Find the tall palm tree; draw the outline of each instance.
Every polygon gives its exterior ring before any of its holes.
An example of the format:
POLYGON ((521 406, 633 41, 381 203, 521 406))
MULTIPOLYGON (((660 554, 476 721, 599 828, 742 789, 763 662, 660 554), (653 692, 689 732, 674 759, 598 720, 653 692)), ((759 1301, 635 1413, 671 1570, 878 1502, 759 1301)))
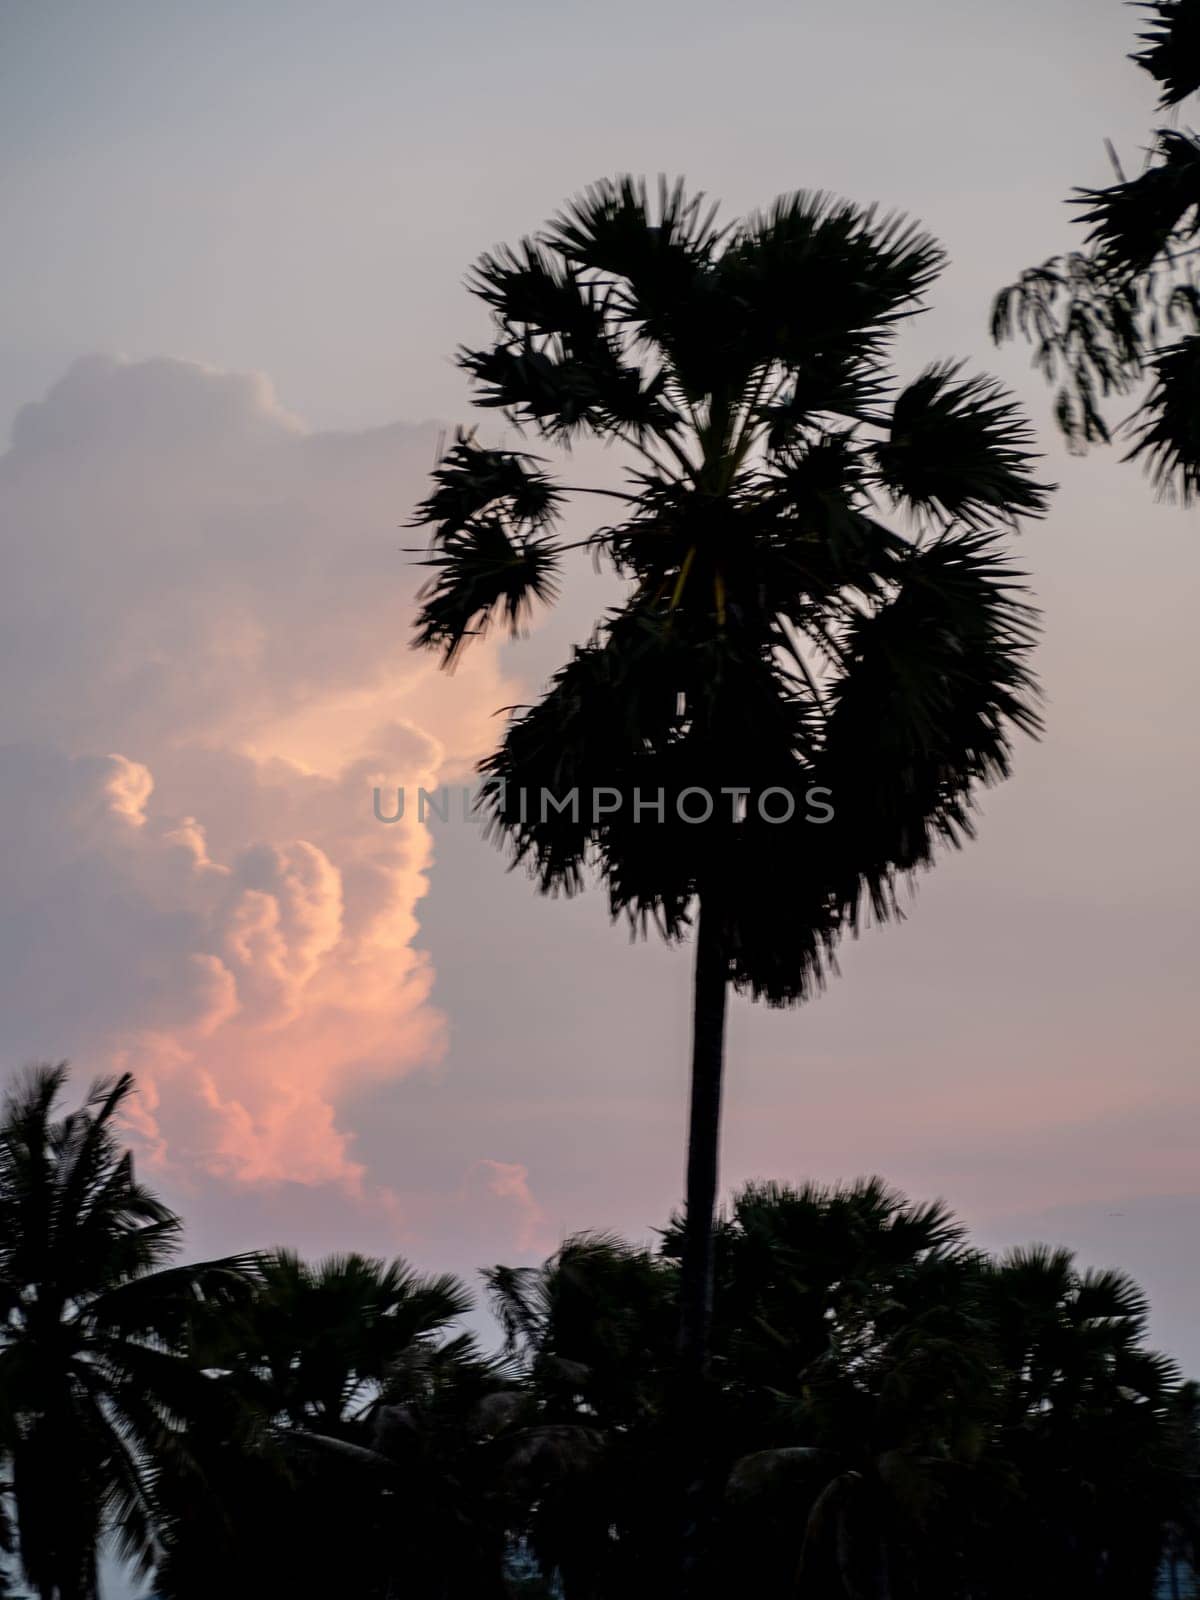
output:
POLYGON ((103 1535, 114 1535, 121 1551, 148 1569, 158 1553, 155 1481, 165 1461, 187 1450, 183 1426, 206 1405, 206 1379, 186 1357, 189 1328, 204 1307, 232 1305, 246 1292, 254 1269, 249 1257, 167 1267, 180 1245, 180 1219, 135 1178, 131 1153, 118 1142, 117 1119, 134 1086, 129 1074, 96 1083, 79 1109, 59 1114, 67 1070, 63 1065, 33 1069, 7 1096, 0 1121, 0 1448, 8 1463, 20 1560, 26 1579, 44 1600, 95 1600, 97 1549, 103 1535))
MULTIPOLYGON (((535 237, 480 259, 471 285, 495 315, 494 343, 460 352, 480 403, 557 445, 587 436, 620 444, 632 459, 620 519, 588 541, 628 584, 624 601, 557 673, 541 701, 516 715, 484 770, 488 823, 548 891, 579 889, 592 865, 606 881, 612 911, 676 940, 696 928, 691 1095, 679 1344, 684 1369, 702 1385, 711 1323, 712 1244, 728 987, 781 1006, 804 999, 823 981, 837 939, 870 911, 883 920, 895 912, 898 883, 969 834, 976 788, 1008 773, 1011 729, 1037 729, 1029 662, 1034 622, 1002 548, 1002 529, 1045 510, 1046 490, 1031 477, 1030 435, 1009 398, 991 381, 936 362, 896 392, 887 357, 898 324, 918 311, 944 259, 936 243, 909 223, 818 194, 797 193, 727 229, 679 184, 649 199, 644 184, 625 178, 593 186, 535 237)), ((554 597, 560 552, 552 531, 565 494, 533 457, 457 436, 416 519, 432 528, 429 581, 415 639, 452 662, 466 640, 499 619, 518 632, 533 603, 554 597)))

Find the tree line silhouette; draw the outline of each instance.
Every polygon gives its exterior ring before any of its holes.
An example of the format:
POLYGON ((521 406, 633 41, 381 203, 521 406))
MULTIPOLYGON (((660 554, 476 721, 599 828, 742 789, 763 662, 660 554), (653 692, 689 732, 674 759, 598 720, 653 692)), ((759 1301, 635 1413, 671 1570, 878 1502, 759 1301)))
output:
MULTIPOLYGON (((474 1299, 462 1281, 350 1253, 311 1264, 284 1250, 178 1265, 181 1220, 138 1180, 118 1129, 131 1078, 97 1083, 76 1110, 63 1109, 66 1070, 33 1069, 8 1096, 0 1123, 0 1420, 5 1548, 41 1600, 93 1600, 104 1539, 136 1562, 163 1600, 286 1596, 293 1600, 485 1600, 662 1596, 674 1592, 690 1432, 678 1427, 676 1335, 685 1229, 671 1218, 650 1248, 603 1234, 575 1236, 539 1267, 493 1266, 482 1279, 501 1334, 490 1351, 463 1324, 474 1299)), ((1123 1273, 1080 1269, 1067 1251, 1038 1245, 995 1259, 977 1250, 944 1204, 915 1204, 874 1179, 827 1189, 763 1183, 741 1188, 716 1223, 708 1459, 719 1483, 706 1544, 713 1593, 837 1600, 1150 1600, 1162 1562, 1186 1571, 1200 1528, 1199 1391, 1145 1343, 1147 1302, 1123 1273)))

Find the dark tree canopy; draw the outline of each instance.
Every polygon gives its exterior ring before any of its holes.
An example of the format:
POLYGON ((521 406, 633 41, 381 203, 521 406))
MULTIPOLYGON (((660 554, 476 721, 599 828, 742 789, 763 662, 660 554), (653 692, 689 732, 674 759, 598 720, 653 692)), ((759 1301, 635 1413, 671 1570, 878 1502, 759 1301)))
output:
MULTIPOLYGON (((130 1080, 98 1086, 77 1110, 60 1112, 60 1069, 27 1078, 0 1117, 0 1286, 7 1312, 0 1352, 0 1549, 43 1600, 97 1600, 97 1548, 109 1538, 140 1559, 162 1600, 331 1600, 657 1600, 676 1591, 679 1465, 693 1443, 673 1401, 684 1226, 672 1218, 651 1247, 600 1234, 574 1236, 540 1266, 496 1266, 482 1274, 501 1335, 489 1356, 463 1325, 473 1299, 461 1281, 350 1253, 311 1265, 287 1251, 194 1266, 166 1266, 180 1223, 136 1178, 112 1122, 130 1080)), ((1185 1581, 1200 1539, 1200 1407, 1196 1389, 1146 1343, 1147 1300, 1123 1273, 1080 1268, 1068 1251, 1038 1245, 997 1259, 979 1252, 945 1204, 911 1202, 876 1178, 833 1187, 758 1182, 739 1189, 718 1221, 712 1403, 704 1420, 717 1486, 708 1551, 723 1593, 775 1600, 1153 1600, 1164 1561, 1185 1581)))

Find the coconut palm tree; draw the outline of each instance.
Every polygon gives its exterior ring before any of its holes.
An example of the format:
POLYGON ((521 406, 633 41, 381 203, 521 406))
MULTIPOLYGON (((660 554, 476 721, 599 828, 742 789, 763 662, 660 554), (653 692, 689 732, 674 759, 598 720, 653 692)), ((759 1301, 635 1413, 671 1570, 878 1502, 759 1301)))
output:
MULTIPOLYGON (((631 459, 621 518, 588 541, 627 583, 626 597, 557 673, 541 701, 513 717, 486 770, 483 805, 491 827, 549 891, 578 889, 593 866, 607 883, 611 910, 677 940, 696 929, 693 1038, 679 1349, 696 1401, 707 1369, 727 990, 783 1005, 807 998, 822 981, 837 940, 870 910, 882 921, 896 911, 898 883, 970 833, 975 790, 1008 772, 1011 730, 1037 728, 1029 659, 1034 623, 1003 550, 1002 529, 1044 510, 1047 491, 1032 478, 1029 432, 995 383, 935 362, 896 392, 888 354, 897 325, 918 310, 943 261, 939 247, 912 224, 818 194, 798 193, 728 229, 678 184, 651 202, 642 183, 626 178, 593 186, 534 238, 481 258, 471 284, 495 315, 494 343, 460 353, 482 404, 557 445, 585 435, 622 445, 631 459)), ((462 433, 438 468, 417 520, 434 530, 417 640, 452 662, 466 640, 499 619, 517 631, 534 602, 553 598, 560 551, 552 530, 565 493, 528 454, 488 448, 462 433)))
POLYGON ((247 1292, 255 1264, 249 1257, 167 1267, 180 1245, 181 1220, 135 1178, 132 1157, 118 1142, 117 1119, 134 1086, 129 1074, 95 1083, 81 1108, 64 1114, 58 1107, 68 1076, 63 1065, 31 1070, 7 1096, 0 1121, 0 1449, 7 1460, 20 1560, 26 1579, 44 1600, 94 1600, 98 1547, 103 1536, 113 1534, 121 1551, 148 1569, 158 1553, 157 1476, 167 1461, 186 1453, 185 1424, 205 1408, 207 1379, 186 1356, 191 1324, 207 1307, 231 1307, 247 1292))
MULTIPOLYGON (((1080 248, 1055 256, 1028 270, 996 297, 991 328, 997 343, 1020 333, 1034 346, 1034 365, 1057 386, 1055 414, 1067 443, 1078 451, 1122 433, 1132 443, 1125 459, 1140 459, 1160 494, 1190 502, 1200 489, 1200 281, 1196 269, 1200 230, 1200 141, 1195 132, 1172 125, 1158 128, 1142 171, 1127 178, 1110 146, 1116 181, 1108 186, 1073 190, 1074 223, 1088 230, 1080 248), (1134 412, 1114 426, 1105 403, 1141 390, 1149 381, 1149 391, 1134 412)), ((1150 14, 1133 60, 1159 84, 1159 112, 1172 112, 1200 90, 1200 0, 1154 0, 1137 8, 1150 14)))

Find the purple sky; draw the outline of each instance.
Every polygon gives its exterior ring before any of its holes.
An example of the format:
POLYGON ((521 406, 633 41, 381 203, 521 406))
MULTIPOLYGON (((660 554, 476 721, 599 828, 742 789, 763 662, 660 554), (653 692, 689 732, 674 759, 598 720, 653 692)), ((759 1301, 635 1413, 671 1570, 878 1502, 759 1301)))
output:
MULTIPOLYGON (((978 843, 924 880, 906 925, 863 934, 826 996, 796 1013, 733 1006, 724 1176, 832 1179, 877 1171, 917 1196, 941 1194, 994 1246, 1045 1237, 1137 1274, 1154 1296, 1156 1338, 1200 1372, 1196 1057, 1198 552, 1194 514, 1157 504, 1138 474, 1109 457, 1064 458, 1022 349, 990 350, 985 328, 991 291, 1067 240, 1062 195, 1105 176, 1105 134, 1135 163, 1153 98, 1128 64, 1132 14, 1096 0, 807 4, 409 7, 380 4, 16 4, 0 6, 0 174, 9 224, 0 312, 0 408, 16 422, 0 470, 0 852, 2 1061, 70 1055, 81 1075, 129 1063, 146 1085, 138 1136, 151 1172, 190 1218, 192 1247, 207 1251, 284 1241, 311 1252, 353 1246, 456 1269, 536 1257, 568 1230, 599 1225, 646 1237, 680 1197, 689 959, 609 927, 601 895, 549 904, 462 823, 383 827, 371 817, 371 787, 459 779, 496 733, 495 709, 530 695, 603 604, 604 586, 580 560, 558 611, 519 646, 483 645, 451 679, 405 649, 417 577, 399 551, 444 420, 469 414, 449 352, 481 324, 460 277, 477 252, 535 225, 566 196, 603 172, 678 170, 738 211, 800 186, 911 210, 946 242, 953 263, 902 348, 902 369, 952 354, 1002 374, 1030 404, 1062 493, 1020 549, 1045 612, 1046 740, 1019 749, 1015 779, 989 797, 978 843)), ((584 452, 571 473, 615 482, 618 461, 584 452)))

